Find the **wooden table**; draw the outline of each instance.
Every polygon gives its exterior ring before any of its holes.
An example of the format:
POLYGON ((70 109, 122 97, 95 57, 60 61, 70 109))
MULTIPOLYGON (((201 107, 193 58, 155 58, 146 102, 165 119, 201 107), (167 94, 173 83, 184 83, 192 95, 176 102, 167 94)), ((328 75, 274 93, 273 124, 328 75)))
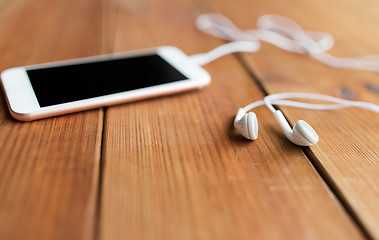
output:
MULTIPOLYGON (((314 92, 379 104, 379 75, 373 72, 330 68, 307 55, 288 52, 263 42, 259 52, 229 55, 204 67, 212 77, 212 84, 201 90, 31 122, 20 122, 13 119, 8 112, 3 92, 0 99, 0 240, 53 239, 75 240, 80 239, 182 239, 379 239, 379 114, 354 108, 331 111, 314 111, 280 107, 291 123, 303 118, 319 132, 320 140, 316 146, 300 148, 287 141, 269 110, 264 107, 256 110, 260 126, 259 139, 253 142, 242 139, 233 129, 232 122, 237 109, 268 94, 290 91, 314 92)), ((199 32, 193 21, 202 13, 215 12, 224 14, 243 29, 254 28, 257 18, 263 14, 276 13, 291 17, 305 29, 331 32, 337 45, 328 53, 338 57, 352 57, 379 53, 379 1, 350 1, 334 0, 324 1, 234 0, 149 0, 1 0, 0 5, 0 71, 11 67, 165 45, 175 45, 188 54, 206 52, 221 44, 221 40, 199 32)))

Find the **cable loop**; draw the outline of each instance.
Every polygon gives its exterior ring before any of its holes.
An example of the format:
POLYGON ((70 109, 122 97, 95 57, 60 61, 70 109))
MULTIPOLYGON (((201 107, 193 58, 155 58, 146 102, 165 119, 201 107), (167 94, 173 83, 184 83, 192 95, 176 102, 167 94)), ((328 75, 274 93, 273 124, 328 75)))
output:
MULTIPOLYGON (((257 29, 245 30, 241 30, 231 21, 223 15, 215 14, 205 14, 198 17, 196 21, 196 25, 199 30, 224 40, 229 41, 251 41, 254 45, 258 47, 255 51, 259 49, 259 42, 264 41, 272 44, 284 50, 301 54, 308 54, 317 60, 329 66, 336 68, 349 68, 379 72, 379 55, 351 58, 338 58, 326 53, 334 46, 334 40, 333 36, 326 32, 312 31, 304 31, 298 23, 287 17, 273 14, 261 16, 257 22, 257 29)), ((225 54, 213 54, 219 57, 232 52, 243 52, 243 49, 237 48, 230 51, 224 51, 225 54)), ((214 60, 215 58, 207 61, 207 52, 202 57, 202 65, 214 60)), ((251 52, 251 49, 246 51, 251 52)))

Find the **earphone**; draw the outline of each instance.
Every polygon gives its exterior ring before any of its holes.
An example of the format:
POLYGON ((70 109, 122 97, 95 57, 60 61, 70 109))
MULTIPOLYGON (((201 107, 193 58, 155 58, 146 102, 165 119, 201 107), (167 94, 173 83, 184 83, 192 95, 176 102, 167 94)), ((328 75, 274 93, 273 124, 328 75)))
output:
MULTIPOLYGON (((337 68, 351 68, 379 72, 379 56, 371 56, 356 58, 337 58, 326 52, 334 46, 334 38, 328 33, 324 32, 304 31, 297 23, 290 19, 279 15, 265 15, 259 18, 257 24, 259 29, 245 30, 241 30, 228 19, 222 15, 216 14, 203 14, 197 18, 196 25, 199 30, 230 42, 222 45, 214 49, 207 53, 196 54, 191 56, 192 60, 199 65, 204 65, 222 56, 235 52, 257 52, 260 48, 260 41, 265 41, 285 50, 302 54, 307 53, 317 60, 329 66, 337 68)), ((276 120, 279 124, 287 138, 293 143, 300 146, 311 146, 317 143, 319 138, 316 132, 306 121, 298 120, 292 129, 281 111, 274 108, 273 105, 282 105, 308 109, 323 110, 328 110, 349 107, 358 107, 379 113, 379 106, 371 103, 346 100, 326 95, 296 92, 287 92, 278 94, 268 95, 264 99, 252 103, 238 110, 234 122, 234 126, 246 139, 255 140, 258 136, 258 121, 255 113, 249 111, 254 108, 265 104, 273 113, 276 120), (290 98, 316 99, 332 102, 335 104, 315 104, 285 100, 290 98)))
POLYGON ((358 107, 379 113, 379 106, 371 103, 354 101, 347 100, 325 95, 297 92, 288 92, 284 93, 274 94, 266 96, 263 100, 256 101, 244 107, 239 109, 234 120, 234 126, 246 139, 255 140, 258 136, 258 123, 256 114, 252 112, 247 112, 252 109, 265 104, 273 113, 276 120, 279 124, 287 138, 293 143, 300 146, 310 146, 315 144, 318 142, 319 138, 316 132, 309 124, 302 120, 297 121, 292 129, 281 111, 274 108, 273 105, 282 105, 308 109, 323 110, 328 110, 349 107, 358 107), (315 104, 285 100, 290 98, 315 99, 332 102, 335 104, 315 104))

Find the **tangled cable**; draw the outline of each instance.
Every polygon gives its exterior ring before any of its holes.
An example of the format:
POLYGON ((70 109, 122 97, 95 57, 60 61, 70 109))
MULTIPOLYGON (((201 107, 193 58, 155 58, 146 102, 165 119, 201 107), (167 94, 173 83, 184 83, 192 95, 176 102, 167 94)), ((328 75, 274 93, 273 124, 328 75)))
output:
POLYGON ((224 55, 234 52, 255 52, 259 50, 260 46, 260 41, 268 42, 284 50, 301 54, 308 54, 319 61, 329 66, 336 68, 349 68, 379 72, 379 55, 351 58, 336 58, 326 52, 334 46, 334 39, 330 33, 314 31, 304 31, 296 22, 289 18, 278 15, 264 15, 259 18, 257 22, 257 29, 247 30, 241 30, 236 25, 223 15, 215 14, 205 14, 198 17, 196 21, 196 25, 199 30, 217 37, 232 42, 223 45, 207 53, 192 55, 193 60, 202 65, 204 65, 224 55))

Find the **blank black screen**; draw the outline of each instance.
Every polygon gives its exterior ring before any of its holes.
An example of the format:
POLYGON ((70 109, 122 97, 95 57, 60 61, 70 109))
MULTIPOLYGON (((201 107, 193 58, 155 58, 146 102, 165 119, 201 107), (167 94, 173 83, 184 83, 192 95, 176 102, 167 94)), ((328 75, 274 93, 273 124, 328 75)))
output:
POLYGON ((155 55, 150 55, 88 63, 62 66, 41 69, 27 70, 28 75, 40 106, 43 107, 96 97, 132 90, 188 79, 159 56, 155 55))

